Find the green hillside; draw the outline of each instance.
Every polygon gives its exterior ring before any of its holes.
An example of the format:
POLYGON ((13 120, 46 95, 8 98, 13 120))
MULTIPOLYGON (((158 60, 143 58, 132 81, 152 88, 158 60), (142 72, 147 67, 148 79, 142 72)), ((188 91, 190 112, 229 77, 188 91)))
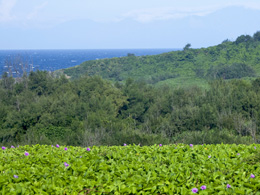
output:
POLYGON ((225 79, 246 78, 260 76, 260 32, 256 32, 252 37, 248 35, 242 35, 233 42, 227 40, 216 46, 198 49, 191 49, 188 44, 182 51, 175 51, 158 55, 148 56, 135 56, 131 55, 127 57, 87 61, 78 66, 62 70, 60 70, 73 79, 86 75, 90 76, 95 75, 100 75, 102 78, 114 81, 123 81, 128 78, 132 78, 135 80, 143 80, 151 84, 156 84, 169 83, 172 85, 182 85, 182 86, 194 84, 203 85, 209 80, 221 78, 225 79))
POLYGON ((14 78, 5 73, 0 81, 0 142, 6 146, 15 145, 45 144, 49 145, 55 143, 74 146, 109 145, 136 144, 146 145, 182 143, 203 144, 232 143, 243 144, 260 143, 260 78, 256 78, 259 74, 260 33, 256 33, 253 37, 247 36, 241 36, 234 42, 227 41, 217 46, 204 49, 190 49, 186 47, 184 51, 179 51, 153 56, 137 57, 133 56, 86 62, 76 68, 72 68, 63 71, 74 79, 68 79, 63 75, 57 77, 46 71, 36 71, 19 78, 14 78), (88 71, 89 75, 99 74, 103 76, 80 76, 77 71, 81 72, 88 71), (208 87, 181 87, 186 85, 199 85, 208 87), (110 75, 117 70, 121 70, 114 78, 110 75), (156 84, 151 85, 141 80, 156 84), (222 57, 229 53, 229 57, 222 57), (171 87, 176 84, 180 87, 171 87), (172 86, 162 85, 166 83, 172 86))

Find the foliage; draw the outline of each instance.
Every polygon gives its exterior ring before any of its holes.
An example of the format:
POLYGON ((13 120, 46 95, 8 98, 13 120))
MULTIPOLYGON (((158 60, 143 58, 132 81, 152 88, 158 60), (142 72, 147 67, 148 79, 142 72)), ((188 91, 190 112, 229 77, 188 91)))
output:
POLYGON ((199 189, 199 194, 257 194, 260 189, 259 178, 260 172, 259 165, 259 161, 255 161, 259 155, 259 145, 226 145, 222 144, 216 145, 193 145, 176 144, 172 145, 157 145, 141 147, 137 145, 132 145, 108 147, 107 146, 97 147, 96 146, 87 148, 43 145, 26 146, 15 148, 6 148, 0 152, 0 191, 5 194, 85 194, 192 194, 192 189, 196 188, 199 189), (200 186, 206 186, 203 191, 200 186))
POLYGON ((249 66, 245 64, 238 64, 234 63, 233 65, 227 66, 222 65, 215 67, 211 67, 208 71, 207 77, 211 79, 221 79, 219 78, 226 79, 231 79, 247 77, 255 77, 256 74, 255 73, 254 69, 253 69, 249 66))
POLYGON ((142 81, 127 80, 125 84, 116 83, 114 84, 99 77, 84 77, 71 81, 62 76, 58 78, 53 77, 47 72, 38 71, 31 74, 20 82, 13 82, 11 77, 3 77, 0 84, 0 141, 4 144, 49 144, 56 141, 63 144, 76 146, 99 145, 120 145, 122 142, 149 145, 159 142, 165 144, 179 142, 188 143, 186 142, 200 143, 203 136, 203 143, 259 143, 260 115, 260 101, 258 97, 260 92, 259 79, 253 80, 216 80, 209 82, 207 90, 198 87, 180 88, 172 88, 168 86, 155 87, 142 81), (209 134, 205 137, 207 130, 212 130, 209 134), (222 135, 224 129, 226 133, 222 135))
POLYGON ((73 71, 74 79, 69 80, 66 76, 45 71, 32 72, 28 75, 24 74, 20 79, 14 78, 5 73, 0 81, 0 142, 7 145, 16 144, 48 144, 56 142, 66 145, 80 146, 101 145, 119 145, 123 142, 147 145, 158 143, 166 144, 180 142, 207 143, 240 143, 247 144, 260 142, 260 79, 255 77, 259 75, 260 70, 258 57, 260 52, 259 31, 252 37, 244 36, 238 38, 237 42, 225 41, 221 44, 213 47, 172 52, 154 56, 146 56, 138 57, 131 55, 125 58, 118 58, 92 61, 86 62, 82 65, 65 71, 73 71), (87 71, 90 76, 80 76, 77 72, 83 73, 87 71))
POLYGON ((137 57, 130 55, 126 57, 108 59, 87 61, 78 66, 58 71, 63 72, 73 79, 78 78, 84 75, 92 76, 93 75, 99 75, 103 78, 113 81, 126 81, 129 77, 137 80, 141 80, 149 83, 158 85, 162 82, 168 81, 169 84, 176 86, 177 81, 183 79, 182 86, 190 86, 186 78, 189 78, 194 80, 201 79, 199 85, 203 86, 205 80, 222 78, 225 79, 229 79, 260 76, 260 36, 260 32, 256 32, 252 37, 248 35, 242 35, 233 42, 227 40, 218 45, 206 48, 194 49, 190 48, 191 44, 187 44, 182 51, 175 51, 158 55, 137 57))
POLYGON ((197 144, 222 144, 220 143, 227 144, 250 144, 251 142, 251 138, 246 136, 243 137, 236 135, 236 133, 226 129, 221 130, 217 129, 214 129, 210 130, 195 131, 189 132, 184 132, 174 138, 177 142, 188 144, 190 143, 197 144))

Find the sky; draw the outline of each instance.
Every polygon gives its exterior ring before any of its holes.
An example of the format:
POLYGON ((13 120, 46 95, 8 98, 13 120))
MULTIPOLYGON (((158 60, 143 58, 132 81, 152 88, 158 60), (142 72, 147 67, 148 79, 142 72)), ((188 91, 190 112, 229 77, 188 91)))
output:
POLYGON ((234 41, 239 35, 251 35, 260 30, 260 0, 140 0, 29 0, 0 0, 0 49, 95 49, 160 48, 182 48, 189 42, 192 48, 198 48, 216 45, 227 39, 234 41))

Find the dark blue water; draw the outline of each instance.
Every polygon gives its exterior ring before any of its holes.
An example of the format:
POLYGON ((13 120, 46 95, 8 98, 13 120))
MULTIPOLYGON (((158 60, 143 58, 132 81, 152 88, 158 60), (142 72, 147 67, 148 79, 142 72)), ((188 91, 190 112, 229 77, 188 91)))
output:
POLYGON ((42 70, 53 71, 57 70, 75 66, 80 64, 85 61, 89 60, 93 60, 106 58, 121 57, 125 56, 129 53, 135 54, 136 56, 151 55, 159 54, 171 51, 179 50, 177 49, 95 49, 91 50, 0 50, 0 78, 3 72, 8 72, 12 70, 7 67, 12 67, 13 77, 16 73, 14 69, 19 69, 16 67, 21 67, 23 63, 23 67, 27 67, 27 71, 34 70, 42 70))

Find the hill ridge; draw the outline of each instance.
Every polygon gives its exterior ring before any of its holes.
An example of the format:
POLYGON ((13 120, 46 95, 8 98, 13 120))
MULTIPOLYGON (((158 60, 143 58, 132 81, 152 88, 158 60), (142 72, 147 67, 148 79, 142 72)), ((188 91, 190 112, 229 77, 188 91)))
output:
POLYGON ((75 67, 59 70, 73 79, 86 75, 91 76, 98 75, 105 79, 119 82, 124 81, 128 78, 132 78, 136 80, 142 80, 148 83, 159 85, 163 83, 168 83, 172 85, 176 85, 181 82, 184 85, 190 85, 190 82, 197 80, 199 85, 205 84, 209 80, 220 78, 226 79, 247 78, 252 78, 260 75, 260 33, 258 30, 252 37, 249 35, 241 35, 234 41, 225 40, 221 44, 205 48, 195 49, 187 47, 180 51, 174 51, 156 55, 148 56, 136 56, 132 55, 125 57, 87 61, 75 67))

